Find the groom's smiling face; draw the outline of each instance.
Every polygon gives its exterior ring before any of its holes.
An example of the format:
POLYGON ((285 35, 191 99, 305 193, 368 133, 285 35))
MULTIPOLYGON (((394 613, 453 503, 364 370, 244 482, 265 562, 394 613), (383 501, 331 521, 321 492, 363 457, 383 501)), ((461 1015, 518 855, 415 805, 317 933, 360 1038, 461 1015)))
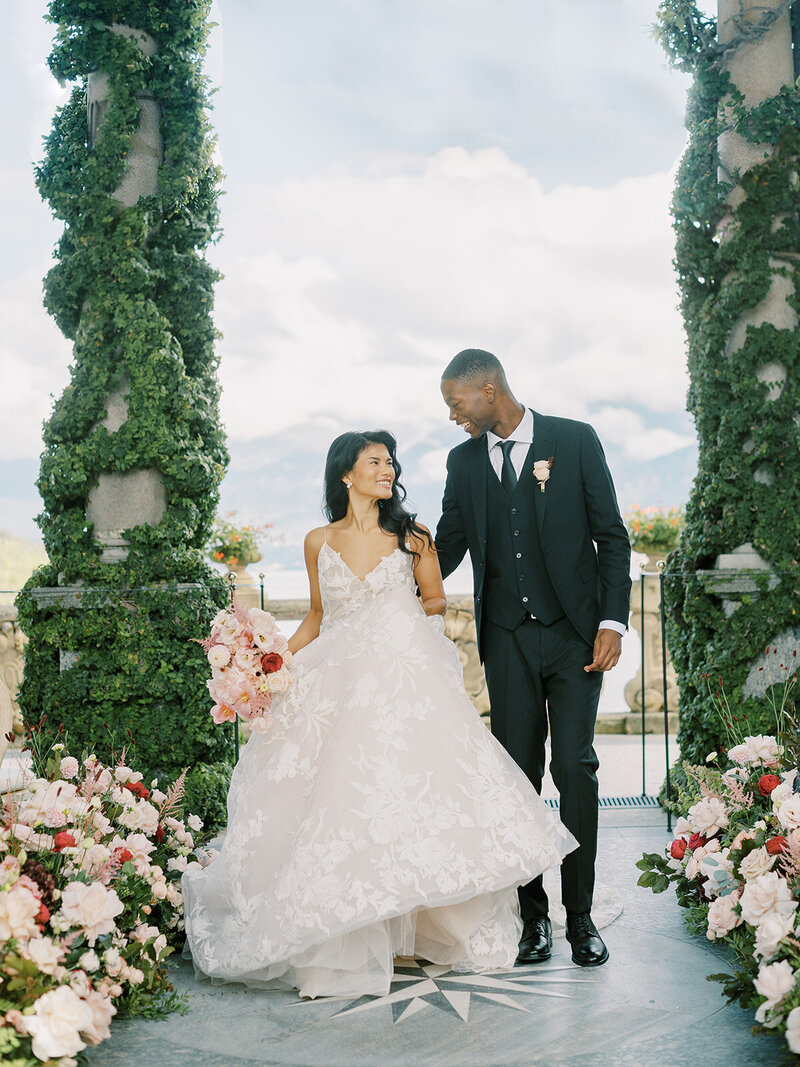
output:
POLYGON ((455 421, 470 436, 474 438, 493 428, 497 421, 499 413, 496 406, 497 393, 493 383, 476 379, 465 381, 458 381, 454 379, 444 379, 441 383, 441 392, 450 412, 449 417, 451 421, 455 421))

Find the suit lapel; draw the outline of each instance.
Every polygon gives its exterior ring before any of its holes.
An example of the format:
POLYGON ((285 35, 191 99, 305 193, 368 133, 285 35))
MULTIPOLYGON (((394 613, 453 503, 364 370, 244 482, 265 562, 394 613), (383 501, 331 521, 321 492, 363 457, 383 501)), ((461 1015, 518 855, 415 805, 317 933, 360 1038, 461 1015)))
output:
MULTIPOLYGON (((534 411, 534 437, 532 453, 525 461, 530 464, 540 460, 547 460, 555 456, 557 436, 552 422, 549 418, 534 411)), ((541 537, 550 489, 550 483, 545 483, 545 493, 541 492, 540 484, 535 481, 535 510, 541 537)))
POLYGON ((478 542, 481 559, 485 559, 487 534, 488 514, 487 499, 488 451, 485 436, 482 436, 474 441, 475 446, 469 467, 470 473, 470 487, 476 528, 478 536, 478 542))

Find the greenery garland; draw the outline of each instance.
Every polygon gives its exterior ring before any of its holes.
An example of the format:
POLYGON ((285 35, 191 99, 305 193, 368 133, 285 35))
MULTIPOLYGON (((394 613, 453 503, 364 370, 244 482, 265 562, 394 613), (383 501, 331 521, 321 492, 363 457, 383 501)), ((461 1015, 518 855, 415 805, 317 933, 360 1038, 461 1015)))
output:
POLYGON ((747 327, 745 343, 732 354, 726 349, 735 323, 766 296, 778 261, 780 270, 795 286, 788 303, 800 313, 800 211, 800 93, 791 86, 750 110, 722 66, 730 51, 769 29, 788 4, 755 26, 740 25, 730 44, 718 43, 714 21, 701 13, 693 0, 666 0, 659 6, 657 33, 675 67, 695 74, 687 108, 688 145, 679 169, 672 205, 676 238, 675 264, 682 294, 681 306, 687 334, 690 381, 688 408, 695 418, 699 442, 699 468, 689 501, 680 545, 669 559, 666 577, 670 645, 681 686, 680 748, 684 758, 700 764, 711 751, 725 746, 712 696, 722 678, 730 712, 753 735, 765 727, 763 700, 743 697, 743 686, 757 656, 778 636, 797 629, 800 604, 798 550, 800 487, 797 478, 800 342, 798 332, 764 323, 747 327), (721 597, 703 571, 713 568, 717 556, 749 542, 780 579, 770 591, 768 574, 754 575, 759 592, 735 595, 742 605, 726 618, 721 597), (724 200, 732 188, 717 178, 717 137, 732 126, 745 139, 775 148, 768 160, 733 178, 746 195, 726 225, 726 240, 720 241, 717 227, 728 210, 724 200), (788 372, 778 397, 756 376, 757 368, 778 360, 788 372))
POLYGON ((217 186, 221 175, 212 158, 214 143, 207 115, 209 91, 202 69, 211 0, 52 0, 48 18, 58 27, 49 66, 56 77, 76 83, 68 103, 57 112, 36 177, 40 192, 65 225, 54 266, 45 280, 45 306, 75 347, 71 379, 45 428, 39 481, 45 509, 38 519, 51 563, 35 573, 18 598, 21 624, 29 639, 20 703, 29 722, 45 712, 52 730, 64 721, 74 751, 84 747, 102 756, 133 741, 137 765, 149 776, 173 776, 188 765, 187 805, 213 824, 224 820, 224 798, 230 766, 230 739, 210 722, 205 684, 208 673, 202 650, 190 640, 204 636, 211 616, 225 603, 226 586, 202 558, 228 457, 218 415, 213 289, 217 274, 202 254, 218 231, 217 186), (101 473, 157 469, 165 485, 167 505, 161 523, 125 530, 130 553, 122 563, 105 563, 86 516, 87 497, 101 473), (144 90, 158 99, 165 152, 156 193, 125 209, 111 196, 123 177, 144 90), (90 144, 87 125, 87 76, 96 70, 108 74, 110 98, 97 138, 90 144), (32 591, 38 586, 85 585, 81 606, 38 609, 32 591), (112 434, 102 426, 108 395, 123 382, 129 391, 128 419, 112 434), (148 33, 156 42, 156 53, 148 58, 129 37, 110 32, 115 23, 148 33), (59 670, 59 649, 77 653, 75 665, 59 670), (197 586, 179 595, 178 582, 197 586))

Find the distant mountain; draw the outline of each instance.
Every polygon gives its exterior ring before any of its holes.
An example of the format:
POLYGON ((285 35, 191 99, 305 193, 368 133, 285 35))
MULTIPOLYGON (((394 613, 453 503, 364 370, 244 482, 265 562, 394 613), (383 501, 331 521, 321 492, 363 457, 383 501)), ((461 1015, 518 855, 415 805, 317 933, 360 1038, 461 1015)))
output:
POLYGON ((7 592, 19 590, 30 576, 36 567, 47 562, 47 556, 42 545, 23 537, 17 536, 5 531, 0 531, 0 599, 9 599, 7 592))

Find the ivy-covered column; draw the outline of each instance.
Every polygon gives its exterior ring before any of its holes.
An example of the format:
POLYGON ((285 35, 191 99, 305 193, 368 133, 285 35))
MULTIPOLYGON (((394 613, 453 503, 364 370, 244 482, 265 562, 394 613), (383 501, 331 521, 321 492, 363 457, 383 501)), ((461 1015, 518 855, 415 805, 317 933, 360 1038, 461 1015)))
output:
POLYGON ((793 650, 800 647, 798 574, 800 529, 798 335, 800 236, 800 96, 795 86, 792 44, 793 5, 783 0, 720 0, 717 21, 704 16, 690 0, 666 0, 659 8, 660 37, 675 65, 696 75, 686 114, 691 138, 678 175, 673 205, 676 235, 676 265, 680 280, 691 380, 688 405, 695 418, 699 441, 699 468, 690 498, 680 549, 670 558, 667 577, 671 622, 670 642, 679 675, 681 698, 680 746, 683 756, 699 762, 724 744, 727 733, 715 691, 725 695, 727 727, 738 733, 755 733, 776 726, 763 698, 794 666, 793 650))
POLYGON ((209 719, 204 654, 195 642, 226 598, 224 583, 202 558, 228 456, 219 420, 212 312, 215 272, 203 254, 217 231, 217 183, 203 65, 209 0, 52 0, 48 15, 58 28, 49 67, 58 78, 75 83, 69 102, 57 113, 36 178, 41 192, 65 226, 55 265, 45 281, 45 305, 74 345, 71 379, 45 428, 39 487, 46 508, 39 519, 50 562, 33 576, 19 597, 20 619, 29 638, 20 703, 29 722, 47 714, 46 731, 65 724, 70 748, 108 754, 125 746, 146 776, 173 775, 188 766, 187 801, 214 821, 222 820, 230 757, 229 740, 209 719))

